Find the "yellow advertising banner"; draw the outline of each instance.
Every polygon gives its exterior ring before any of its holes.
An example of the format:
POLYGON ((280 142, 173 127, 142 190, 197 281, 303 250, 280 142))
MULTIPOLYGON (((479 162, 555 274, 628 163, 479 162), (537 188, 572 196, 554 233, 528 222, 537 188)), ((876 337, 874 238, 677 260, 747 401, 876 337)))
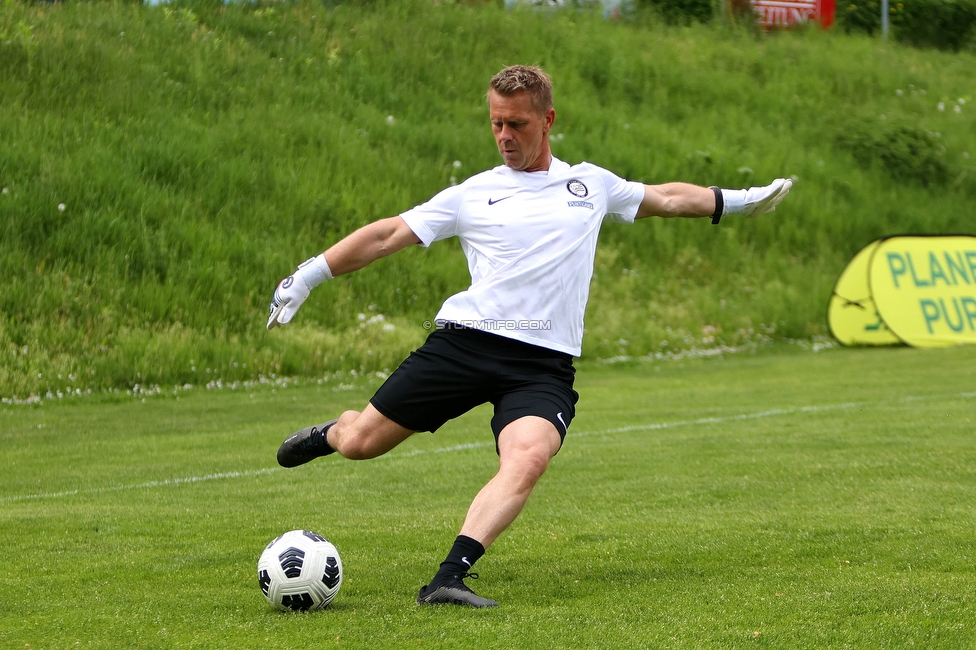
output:
POLYGON ((976 342, 976 235, 914 236, 892 236, 879 241, 870 258, 868 272, 870 292, 880 316, 894 335, 907 344, 918 347, 937 347, 976 342))
POLYGON ((828 310, 828 324, 832 335, 844 345, 892 345, 902 343, 889 329, 877 311, 868 280, 868 271, 873 254, 882 240, 876 240, 863 249, 849 262, 835 285, 828 310))

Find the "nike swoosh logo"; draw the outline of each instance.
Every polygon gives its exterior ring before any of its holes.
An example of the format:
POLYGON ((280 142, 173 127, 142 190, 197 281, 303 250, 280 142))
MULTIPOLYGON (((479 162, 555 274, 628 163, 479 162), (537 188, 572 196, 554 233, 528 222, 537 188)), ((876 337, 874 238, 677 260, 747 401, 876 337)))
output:
POLYGON ((560 423, 562 423, 564 428, 565 429, 563 430, 568 432, 568 427, 565 422, 563 418, 563 413, 559 412, 556 417, 559 419, 560 423))
POLYGON ((466 564, 470 569, 472 565, 465 556, 461 558, 461 561, 466 564))
POLYGON ((510 198, 515 195, 509 195, 511 196, 504 197, 500 199, 494 200, 493 200, 489 198, 488 203, 489 206, 493 205, 508 198, 510 198))

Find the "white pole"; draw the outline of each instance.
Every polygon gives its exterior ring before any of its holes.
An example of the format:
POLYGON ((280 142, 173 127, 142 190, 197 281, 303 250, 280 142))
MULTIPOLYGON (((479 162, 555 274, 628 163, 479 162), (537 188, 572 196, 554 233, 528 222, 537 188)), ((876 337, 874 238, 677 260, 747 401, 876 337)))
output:
POLYGON ((889 26, 889 7, 888 0, 882 0, 881 4, 882 20, 882 31, 883 39, 887 40, 888 36, 889 26))

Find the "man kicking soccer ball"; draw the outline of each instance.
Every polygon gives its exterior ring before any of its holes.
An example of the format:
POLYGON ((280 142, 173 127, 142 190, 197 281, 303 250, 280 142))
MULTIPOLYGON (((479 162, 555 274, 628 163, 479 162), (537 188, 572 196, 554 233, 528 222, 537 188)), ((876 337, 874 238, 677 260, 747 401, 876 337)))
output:
POLYGON ((755 216, 772 211, 790 190, 793 181, 780 178, 768 186, 739 191, 674 183, 650 186, 624 180, 590 163, 571 165, 552 157, 548 137, 555 119, 551 80, 537 67, 510 66, 492 77, 487 95, 491 126, 503 164, 438 193, 428 202, 396 216, 366 225, 306 262, 276 287, 267 328, 289 323, 314 287, 336 276, 349 273, 408 246, 458 236, 471 274, 471 287, 447 299, 434 319, 438 329, 390 375, 362 411, 346 411, 337 419, 298 431, 283 442, 276 457, 283 467, 294 467, 335 452, 348 459, 370 459, 388 452, 417 431, 435 431, 446 422, 487 401, 495 407, 491 423, 499 459, 498 472, 473 499, 451 552, 417 598, 418 604, 453 604, 481 607, 497 606, 497 602, 476 595, 463 581, 488 547, 514 521, 563 441, 576 411, 573 358, 581 354, 584 315, 600 226, 607 221, 630 223, 645 217, 712 217, 712 224, 730 215, 755 216))

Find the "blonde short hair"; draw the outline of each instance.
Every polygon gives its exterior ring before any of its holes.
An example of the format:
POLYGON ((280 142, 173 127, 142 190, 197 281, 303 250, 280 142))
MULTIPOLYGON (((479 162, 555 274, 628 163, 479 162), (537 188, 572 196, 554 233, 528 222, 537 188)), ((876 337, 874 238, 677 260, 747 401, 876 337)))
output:
POLYGON ((546 72, 537 66, 513 65, 505 68, 496 74, 491 80, 489 86, 489 92, 494 91, 503 96, 510 96, 520 92, 528 92, 534 106, 541 115, 553 107, 552 90, 552 81, 546 72))

